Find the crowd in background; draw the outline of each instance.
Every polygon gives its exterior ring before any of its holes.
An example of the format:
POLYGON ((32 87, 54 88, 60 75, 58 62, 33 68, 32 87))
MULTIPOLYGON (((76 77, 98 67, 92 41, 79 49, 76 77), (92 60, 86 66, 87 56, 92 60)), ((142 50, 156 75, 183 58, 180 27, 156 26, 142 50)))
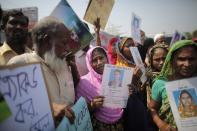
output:
MULTIPOLYGON (((197 76, 197 29, 192 32, 192 38, 182 37, 182 40, 177 41, 171 46, 165 35, 161 33, 156 34, 153 38, 148 38, 143 30, 140 31, 141 35, 141 43, 136 43, 132 37, 117 36, 113 38, 107 43, 105 47, 101 46, 101 40, 99 35, 100 29, 100 19, 95 20, 95 46, 90 44, 86 47, 75 54, 70 54, 69 42, 78 42, 71 35, 71 31, 59 20, 50 16, 44 18, 37 22, 37 23, 29 33, 28 26, 29 19, 20 11, 14 10, 10 11, 1 11, 1 29, 5 34, 5 39, 0 48, 0 66, 19 64, 23 64, 37 62, 41 62, 41 67, 44 71, 43 73, 46 79, 46 85, 52 108, 55 123, 57 127, 64 115, 73 123, 75 116, 71 108, 80 97, 84 97, 88 105, 94 131, 155 131, 159 130, 164 131, 174 131, 178 130, 172 113, 165 87, 165 82, 193 77, 197 76), (105 63, 123 67, 129 67, 133 69, 133 76, 130 85, 128 85, 129 91, 129 96, 126 108, 111 108, 103 106, 104 97, 100 93, 104 67, 105 63), (147 81, 143 84, 140 80, 142 72, 138 66, 136 66, 130 51, 130 47, 137 47, 146 68, 147 81)), ((192 105, 187 109, 182 106, 179 108, 183 116, 197 115, 197 105, 192 105)), ((187 91, 182 93, 188 95, 187 91)))

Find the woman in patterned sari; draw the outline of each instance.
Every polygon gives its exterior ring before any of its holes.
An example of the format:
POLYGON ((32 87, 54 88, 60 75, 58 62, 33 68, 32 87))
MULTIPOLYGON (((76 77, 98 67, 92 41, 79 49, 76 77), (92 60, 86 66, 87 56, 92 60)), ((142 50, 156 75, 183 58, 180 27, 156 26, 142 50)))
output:
POLYGON ((175 80, 192 77, 196 76, 197 72, 197 44, 193 42, 190 40, 183 40, 176 42, 170 49, 167 55, 161 72, 158 78, 154 83, 152 89, 151 101, 149 105, 151 109, 152 118, 157 126, 161 131, 177 131, 176 123, 175 123, 174 119, 170 106, 165 87, 165 82, 175 80))
POLYGON ((135 46, 134 42, 132 38, 131 38, 126 37, 122 39, 120 43, 117 43, 117 60, 116 65, 119 66, 125 67, 129 67, 133 68, 134 74, 136 74, 137 75, 133 76, 131 85, 129 85, 131 94, 130 95, 128 99, 127 105, 124 111, 124 117, 123 115, 124 121, 124 130, 127 131, 153 131, 151 126, 149 122, 149 118, 147 110, 146 101, 146 89, 145 91, 143 87, 142 89, 142 84, 140 78, 142 74, 143 73, 139 70, 141 69, 135 65, 132 55, 129 48, 135 46))
POLYGON ((147 73, 148 79, 146 84, 147 88, 147 101, 149 104, 150 100, 151 92, 151 88, 155 80, 155 79, 159 74, 161 70, 165 60, 166 56, 167 55, 169 46, 165 44, 158 44, 156 45, 155 45, 150 49, 149 54, 149 61, 150 65, 149 65, 147 73))
POLYGON ((117 66, 130 67, 135 67, 135 64, 133 59, 129 48, 133 46, 135 46, 133 39, 129 37, 125 37, 121 39, 121 42, 119 42, 116 44, 117 54, 117 59, 116 64, 117 66))

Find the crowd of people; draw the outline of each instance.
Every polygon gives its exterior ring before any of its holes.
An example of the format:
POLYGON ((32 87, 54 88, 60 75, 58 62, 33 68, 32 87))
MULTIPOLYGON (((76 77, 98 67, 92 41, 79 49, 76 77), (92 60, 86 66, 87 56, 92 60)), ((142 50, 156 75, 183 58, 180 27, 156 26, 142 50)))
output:
MULTIPOLYGON (((100 22, 99 17, 95 22, 95 32, 96 46, 90 45, 74 54, 70 54, 71 50, 68 46, 68 42, 77 42, 71 35, 71 31, 64 25, 62 21, 50 16, 44 18, 38 21, 31 31, 30 36, 28 30, 28 18, 20 11, 16 10, 4 11, 2 14, 1 30, 5 32, 5 39, 0 48, 0 66, 19 64, 23 64, 39 62, 43 71, 43 74, 46 80, 46 88, 52 107, 52 112, 54 117, 54 121, 56 128, 64 116, 68 118, 71 124, 75 119, 74 111, 71 108, 82 95, 87 103, 91 118, 94 131, 176 131, 178 130, 172 112, 165 87, 165 82, 193 77, 197 76, 197 31, 193 31, 193 38, 189 40, 185 38, 176 42, 172 46, 167 42, 164 34, 156 34, 154 38, 147 38, 144 31, 141 30, 141 43, 136 43, 132 37, 115 37, 110 40, 106 47, 102 47, 99 35, 100 27, 100 22), (133 75, 131 83, 128 86, 129 92, 129 96, 126 108, 114 108, 102 106, 105 98, 101 93, 101 86, 105 64, 110 64, 123 67, 129 67, 133 69, 133 75), (137 47, 146 68, 147 81, 143 84, 140 79, 142 72, 138 66, 136 66, 130 51, 130 47, 137 47), (33 42, 33 47, 28 45, 33 42)), ((195 117, 197 113, 196 103, 192 101, 192 96, 186 91, 182 91, 180 95, 180 105, 179 109, 182 117, 194 114, 195 117), (192 112, 186 111, 183 100, 184 95, 188 96, 192 104, 192 112)), ((112 84, 118 87, 119 84, 112 84)))

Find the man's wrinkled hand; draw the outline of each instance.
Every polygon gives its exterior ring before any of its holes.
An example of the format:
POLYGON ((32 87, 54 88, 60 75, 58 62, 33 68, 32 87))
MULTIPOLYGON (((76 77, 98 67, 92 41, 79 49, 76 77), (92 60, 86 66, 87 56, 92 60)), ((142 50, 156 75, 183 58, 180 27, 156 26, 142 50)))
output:
POLYGON ((64 110, 64 114, 68 119, 71 124, 73 124, 75 119, 75 115, 72 109, 71 110, 71 106, 66 106, 66 108, 64 110))

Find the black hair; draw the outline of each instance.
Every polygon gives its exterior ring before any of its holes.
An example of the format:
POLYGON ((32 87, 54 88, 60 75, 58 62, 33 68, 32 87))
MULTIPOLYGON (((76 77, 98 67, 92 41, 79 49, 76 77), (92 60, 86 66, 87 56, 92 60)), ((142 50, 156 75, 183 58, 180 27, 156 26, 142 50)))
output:
POLYGON ((154 55, 156 50, 158 49, 162 49, 166 51, 168 54, 168 48, 166 47, 157 47, 153 49, 152 49, 150 53, 151 58, 150 56, 151 59, 151 61, 154 55))
POLYGON ((0 21, 1 21, 3 13, 3 11, 1 7, 1 4, 0 7, 0 21))
POLYGON ((106 55, 107 57, 107 55, 103 48, 97 47, 99 48, 96 48, 92 51, 95 52, 100 52, 106 55))
MULTIPOLYGON (((2 19, 3 11, 1 7, 1 4, 0 6, 0 32, 1 30, 1 23, 2 19)), ((0 40, 0 42, 0 47, 2 44, 0 40)))
POLYGON ((193 98, 190 93, 186 90, 182 90, 179 96, 181 99, 182 94, 186 94, 184 93, 188 94, 191 99, 193 99, 193 98))
POLYGON ((154 46, 154 40, 151 38, 146 38, 143 45, 139 44, 138 43, 137 47, 141 56, 143 63, 145 60, 147 52, 150 47, 154 46))
POLYGON ((23 14, 22 10, 10 10, 8 11, 4 11, 2 19, 2 23, 1 28, 4 29, 10 16, 14 17, 19 16, 24 16, 28 25, 29 21, 28 17, 23 14))
POLYGON ((107 55, 103 48, 102 48, 98 47, 100 48, 95 48, 92 52, 92 56, 95 52, 99 52, 105 54, 106 58, 107 56, 107 55))
POLYGON ((153 56, 154 56, 157 49, 161 49, 166 52, 166 56, 165 57, 167 56, 168 50, 167 48, 166 48, 159 47, 155 48, 151 51, 149 56, 150 56, 149 60, 150 58, 150 65, 152 69, 155 69, 155 67, 153 67, 153 56))
POLYGON ((149 48, 150 47, 154 46, 154 42, 153 38, 146 38, 143 45, 144 47, 144 48, 145 54, 149 48))

